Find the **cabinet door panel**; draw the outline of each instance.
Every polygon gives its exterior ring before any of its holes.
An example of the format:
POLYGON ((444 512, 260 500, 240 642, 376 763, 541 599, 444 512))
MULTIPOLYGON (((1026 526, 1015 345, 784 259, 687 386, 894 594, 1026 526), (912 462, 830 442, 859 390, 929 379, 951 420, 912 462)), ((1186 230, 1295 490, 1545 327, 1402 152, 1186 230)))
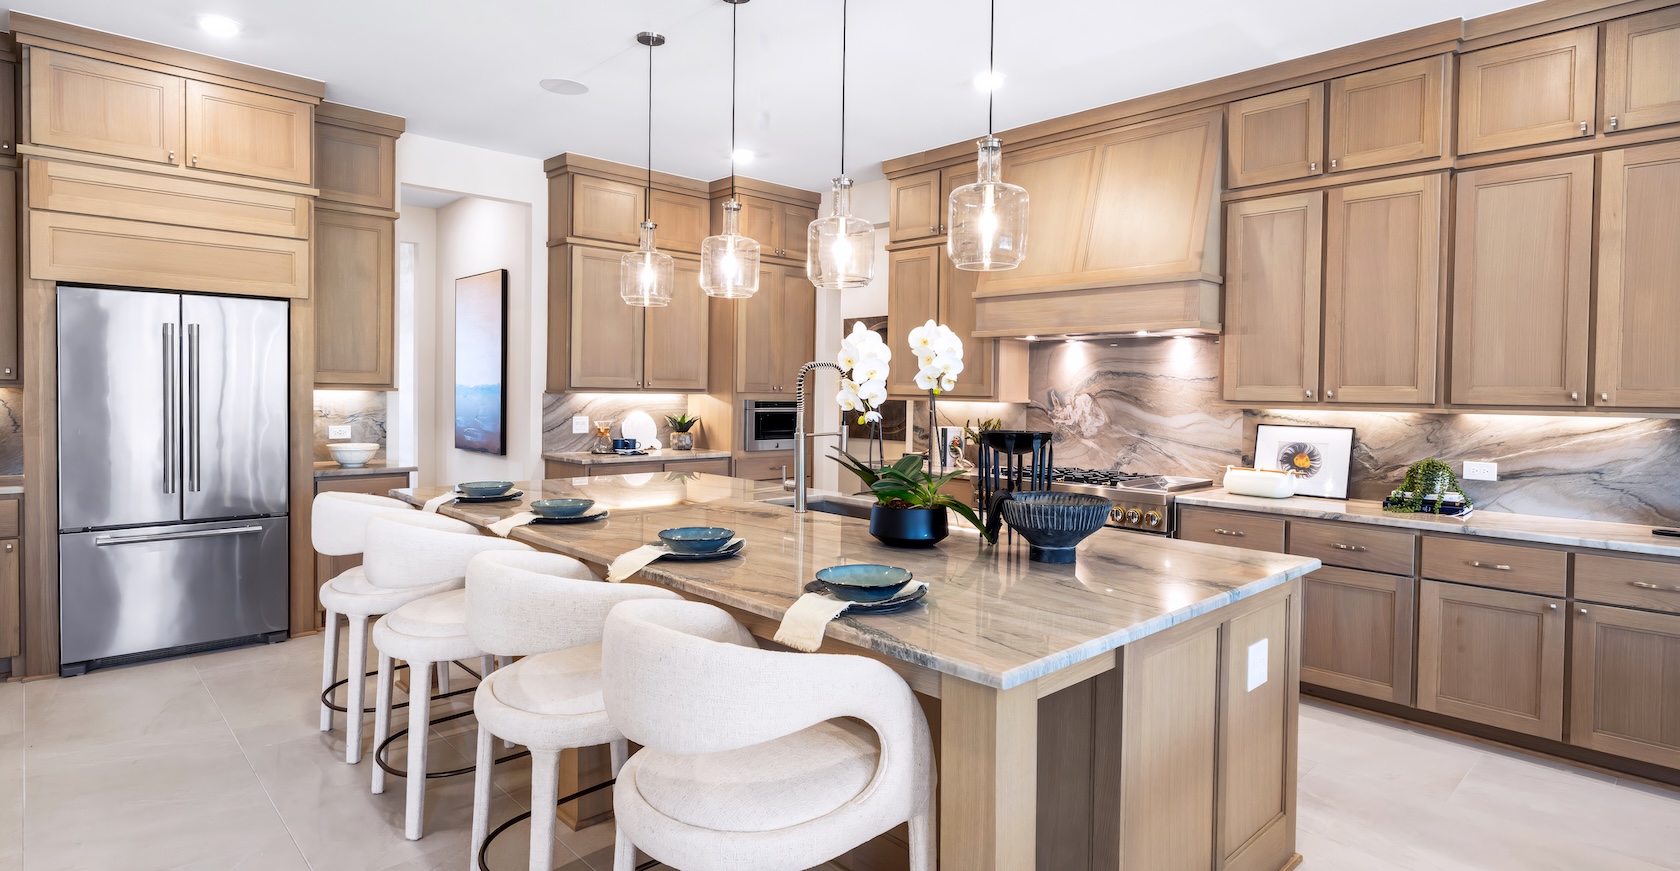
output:
POLYGON ((1315 84, 1240 101, 1230 106, 1229 183, 1231 187, 1241 187, 1318 175, 1324 169, 1324 84, 1315 84))
POLYGON ((1418 708, 1554 740, 1562 740, 1564 652, 1563 600, 1424 580, 1421 587, 1418 652, 1418 708))
POLYGON ((777 222, 780 239, 778 243, 781 256, 793 259, 802 260, 806 259, 808 251, 808 238, 809 226, 818 216, 817 209, 809 206, 777 203, 777 222))
POLYGON ((775 250, 780 241, 777 235, 777 203, 749 197, 738 197, 742 207, 740 214, 740 228, 741 234, 760 243, 762 256, 775 256, 775 250))
POLYGON ((1338 568, 1323 568, 1303 578, 1303 630, 1302 681, 1401 704, 1410 704, 1413 649, 1413 579, 1338 568))
POLYGON ((1339 171, 1439 157, 1443 153, 1447 111, 1443 90, 1446 66, 1450 56, 1442 55, 1336 79, 1330 83, 1329 112, 1330 123, 1329 144, 1330 170, 1339 171))
POLYGON ((186 142, 189 166, 201 169, 306 184, 312 182, 313 106, 301 102, 188 79, 186 86, 186 142))
POLYGON ((1347 187, 1329 191, 1325 280, 1324 385, 1329 402, 1430 404, 1435 401, 1438 314, 1441 285, 1441 247, 1444 218, 1444 173, 1347 187))
POLYGON ((315 127, 317 186, 321 189, 320 199, 387 209, 395 209, 395 137, 326 123, 317 123, 315 127))
POLYGON ((579 237, 635 245, 639 243, 639 224, 643 218, 645 190, 641 187, 621 182, 574 174, 571 179, 572 210, 571 233, 579 237))
POLYGON ((16 102, 18 65, 8 61, 0 61, 0 94, 6 95, 3 102, 6 110, 0 112, 0 152, 10 155, 16 153, 18 113, 16 102))
POLYGON ((33 143, 159 163, 174 163, 182 149, 183 80, 175 76, 37 48, 30 48, 30 135, 33 143))
POLYGON ((1680 295, 1675 288, 1675 276, 1680 274, 1680 191, 1680 143, 1668 143, 1606 153, 1602 156, 1603 186, 1601 190, 1596 370, 1593 400, 1598 405, 1643 408, 1680 408, 1680 341, 1680 295))
POLYGON ((1680 8, 1667 8, 1608 22, 1605 26, 1605 35, 1603 130, 1609 133, 1680 122, 1680 8))
POLYGON ((393 387, 394 361, 394 272, 395 246, 394 221, 388 218, 317 209, 315 229, 315 271, 313 299, 316 328, 316 387, 393 387))
POLYGON ((1585 404, 1592 245, 1593 157, 1581 156, 1465 172, 1458 177, 1453 325, 1452 402, 1456 404, 1578 407, 1585 404))
POLYGON ((633 389, 641 386, 644 346, 644 309, 626 305, 618 294, 621 252, 577 246, 572 249, 569 283, 570 339, 570 384, 573 389, 633 389))
POLYGON ((775 267, 781 303, 781 315, 776 334, 778 363, 776 383, 782 392, 791 393, 795 390, 799 368, 815 358, 815 288, 806 278, 803 269, 791 267, 775 267))
POLYGON ((974 296, 981 273, 959 270, 944 253, 944 247, 935 248, 941 272, 938 321, 950 327, 964 342, 964 367, 955 389, 946 394, 955 399, 991 399, 996 395, 995 372, 998 340, 973 336, 976 325, 976 305, 974 296))
POLYGON ((909 352, 908 337, 910 331, 939 316, 940 276, 944 269, 941 262, 948 262, 943 246, 931 246, 890 252, 888 262, 888 346, 892 351, 888 388, 891 395, 918 396, 926 393, 913 384, 918 367, 916 357, 909 352))
POLYGON ((19 543, 14 540, 0 542, 0 657, 13 657, 21 655, 20 572, 20 562, 19 543))
POLYGON ((1321 257, 1323 233, 1323 194, 1312 192, 1233 203, 1227 210, 1227 255, 1223 377, 1223 395, 1226 400, 1298 402, 1316 400, 1319 381, 1321 257))
POLYGON ((1645 613, 1626 609, 1589 605, 1573 607, 1574 641, 1570 743, 1671 768, 1680 768, 1680 616, 1645 613))
POLYGON ((1459 153, 1465 154, 1559 141, 1591 135, 1594 129, 1597 51, 1597 27, 1584 28, 1489 48, 1461 55, 1459 70, 1459 153))
POLYGON ((701 196, 654 190, 650 200, 650 219, 657 224, 657 240, 659 248, 699 254, 704 239, 709 235, 710 225, 708 201, 701 196))
POLYGON ((0 168, 0 384, 21 381, 19 321, 21 312, 19 285, 17 217, 18 213, 18 170, 0 168))
POLYGON ((945 200, 942 194, 940 171, 932 170, 893 180, 890 184, 890 241, 894 243, 937 236, 945 217, 945 200))
POLYGON ((645 355, 643 387, 662 392, 704 391, 707 384, 709 299, 699 285, 699 265, 691 261, 677 260, 674 266, 674 294, 669 306, 645 310, 645 355))
POLYGON ((735 301, 736 331, 736 390, 750 394, 762 394, 775 392, 779 382, 777 368, 779 360, 775 335, 782 330, 782 303, 778 277, 771 266, 761 267, 759 292, 752 297, 735 301))

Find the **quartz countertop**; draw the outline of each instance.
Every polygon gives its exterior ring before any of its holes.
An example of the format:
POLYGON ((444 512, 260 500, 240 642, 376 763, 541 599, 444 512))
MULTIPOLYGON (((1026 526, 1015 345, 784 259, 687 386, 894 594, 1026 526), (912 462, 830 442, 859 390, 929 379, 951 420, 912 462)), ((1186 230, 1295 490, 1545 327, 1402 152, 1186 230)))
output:
POLYGON ((1177 505, 1232 509, 1311 519, 1342 521, 1442 533, 1455 533, 1539 543, 1680 558, 1680 539, 1653 535, 1653 526, 1478 510, 1465 519, 1418 513, 1394 513, 1384 511, 1380 502, 1364 500, 1336 500, 1302 497, 1275 499, 1235 495, 1219 489, 1176 494, 1177 505))
POLYGON ((388 465, 386 459, 371 460, 362 467, 345 467, 334 461, 317 461, 314 465, 314 478, 372 476, 391 475, 417 472, 419 467, 411 466, 388 465))
POLYGON ((543 460, 572 463, 582 465, 608 465, 626 463, 639 463, 660 461, 671 462, 725 459, 730 459, 732 455, 731 451, 695 449, 689 451, 663 450, 651 451, 641 456, 628 456, 613 454, 596 454, 585 451, 573 452, 549 452, 542 455, 543 460))
MULTIPOLYGON (((720 526, 732 529, 747 542, 739 558, 709 562, 655 561, 640 574, 646 580, 778 621, 818 569, 841 563, 885 563, 905 567, 932 584, 924 606, 897 614, 845 616, 830 626, 827 637, 988 686, 1007 690, 1302 576, 1321 565, 1316 559, 1265 553, 1104 529, 1085 541, 1074 566, 1029 562, 1026 542, 1006 537, 995 549, 958 523, 940 547, 920 550, 887 548, 868 535, 868 521, 819 513, 795 514, 791 508, 753 501, 753 483, 717 475, 648 474, 525 483, 519 502, 446 505, 440 512, 482 527, 522 509, 533 498, 582 495, 610 508, 610 517, 594 523, 525 526, 512 531, 513 539, 600 565, 656 538, 659 530, 676 526, 720 526)), ((442 487, 395 490, 392 495, 416 505, 447 491, 442 487)))

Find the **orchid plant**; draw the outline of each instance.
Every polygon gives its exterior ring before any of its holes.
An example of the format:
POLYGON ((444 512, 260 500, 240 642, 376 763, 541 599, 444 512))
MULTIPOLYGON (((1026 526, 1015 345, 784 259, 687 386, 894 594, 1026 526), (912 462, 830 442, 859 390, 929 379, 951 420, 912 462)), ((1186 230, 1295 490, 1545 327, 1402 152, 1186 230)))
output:
POLYGON ((957 375, 963 371, 963 345, 959 337, 948 327, 931 319, 922 326, 910 331, 909 340, 912 352, 916 355, 919 369, 914 381, 916 386, 936 394, 954 389, 957 375))
POLYGON ((855 323, 852 331, 842 342, 836 361, 842 370, 837 401, 843 412, 859 411, 859 424, 877 424, 881 421, 880 406, 888 398, 886 385, 891 357, 891 350, 877 332, 867 329, 860 320, 855 323))

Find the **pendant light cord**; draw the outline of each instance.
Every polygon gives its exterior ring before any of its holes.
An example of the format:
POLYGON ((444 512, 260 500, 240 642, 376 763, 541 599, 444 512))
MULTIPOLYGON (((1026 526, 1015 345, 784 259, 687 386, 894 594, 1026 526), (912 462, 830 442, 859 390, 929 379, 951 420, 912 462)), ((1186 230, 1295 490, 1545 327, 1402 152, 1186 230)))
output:
POLYGON ((840 159, 840 176, 845 176, 846 110, 847 33, 849 17, 849 0, 842 0, 842 49, 841 82, 842 109, 841 114, 840 159))
POLYGON ((653 53, 654 45, 651 39, 648 46, 648 89, 647 112, 647 161, 646 166, 647 190, 644 199, 644 223, 651 221, 651 149, 652 145, 653 97, 653 53))
POLYGON ((731 141, 730 162, 731 200, 736 200, 737 102, 738 94, 738 3, 731 3, 732 50, 731 55, 731 141))
POLYGON ((994 123, 993 118, 994 112, 995 92, 997 85, 995 64, 996 6, 996 0, 990 0, 990 24, 988 68, 988 138, 992 138, 994 133, 994 123))

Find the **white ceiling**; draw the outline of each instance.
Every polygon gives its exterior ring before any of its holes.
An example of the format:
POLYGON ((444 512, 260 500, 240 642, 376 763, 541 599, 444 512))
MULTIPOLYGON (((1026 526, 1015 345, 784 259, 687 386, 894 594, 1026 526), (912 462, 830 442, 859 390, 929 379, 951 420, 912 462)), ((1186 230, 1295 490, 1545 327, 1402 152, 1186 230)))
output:
MULTIPOLYGON (((324 80, 331 100, 404 116, 412 133, 534 157, 572 151, 638 165, 645 161, 646 50, 634 42, 635 32, 652 29, 669 35, 668 45, 655 51, 654 167, 703 180, 728 175, 730 10, 723 0, 508 0, 144 0, 18 0, 21 11, 324 80), (223 41, 197 30, 200 13, 224 14, 243 23, 243 34, 223 41), (581 97, 554 96, 536 85, 549 76, 580 79, 592 90, 581 97)), ((1008 77, 995 106, 1000 130, 1457 17, 1469 18, 1518 5, 1522 0, 1204 0, 1189 3, 1099 0, 998 0, 998 69, 1008 77)), ((971 80, 986 67, 987 2, 978 0, 851 0, 847 170, 860 181, 879 176, 879 161, 984 134, 987 104, 971 80)), ((839 167, 840 0, 754 0, 740 7, 740 144, 765 156, 741 173, 809 189, 823 189, 839 167)))

